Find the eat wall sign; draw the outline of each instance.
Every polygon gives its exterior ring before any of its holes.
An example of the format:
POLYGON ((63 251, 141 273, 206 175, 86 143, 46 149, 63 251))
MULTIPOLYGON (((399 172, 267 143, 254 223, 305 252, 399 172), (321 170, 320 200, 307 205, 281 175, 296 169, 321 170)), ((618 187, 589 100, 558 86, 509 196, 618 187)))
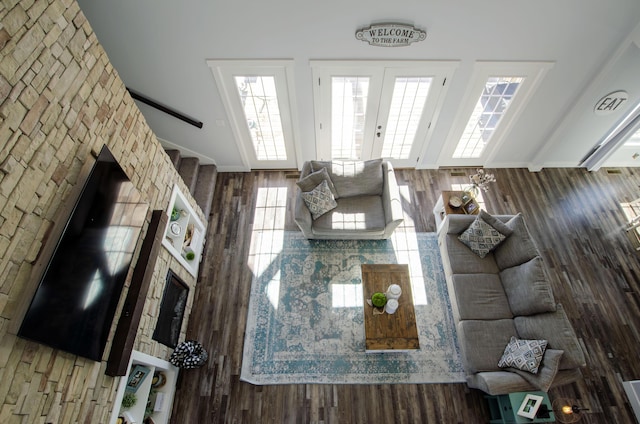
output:
POLYGON ((596 102, 594 109, 594 113, 597 115, 606 115, 615 112, 628 98, 628 94, 625 90, 620 90, 608 94, 603 97, 596 102))

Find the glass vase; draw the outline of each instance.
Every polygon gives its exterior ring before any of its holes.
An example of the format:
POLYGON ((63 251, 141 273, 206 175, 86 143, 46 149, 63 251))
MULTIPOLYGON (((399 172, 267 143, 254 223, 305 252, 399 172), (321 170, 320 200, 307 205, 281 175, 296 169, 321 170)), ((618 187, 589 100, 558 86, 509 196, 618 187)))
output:
POLYGON ((465 194, 469 197, 475 199, 477 198, 480 192, 480 190, 478 186, 474 184, 467 186, 464 190, 464 194, 465 194))

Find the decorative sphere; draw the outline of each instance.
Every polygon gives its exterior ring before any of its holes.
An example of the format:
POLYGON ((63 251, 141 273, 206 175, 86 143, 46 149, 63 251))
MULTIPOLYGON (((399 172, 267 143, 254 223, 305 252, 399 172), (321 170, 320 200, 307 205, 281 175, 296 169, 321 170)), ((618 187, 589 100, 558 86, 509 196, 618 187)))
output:
POLYGON ((373 294, 371 299, 372 303, 375 307, 382 307, 386 305, 387 299, 386 295, 383 293, 377 292, 373 294))

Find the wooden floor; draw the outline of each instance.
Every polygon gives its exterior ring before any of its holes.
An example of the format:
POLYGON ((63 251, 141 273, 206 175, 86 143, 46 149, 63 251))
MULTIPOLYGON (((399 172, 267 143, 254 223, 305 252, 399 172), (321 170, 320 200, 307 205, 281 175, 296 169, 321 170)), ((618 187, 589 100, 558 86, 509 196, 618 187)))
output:
MULTIPOLYGON (((287 230, 297 230, 292 215, 296 173, 266 171, 247 173, 220 173, 218 177, 207 239, 206 256, 201 265, 201 274, 187 336, 203 343, 210 354, 208 363, 203 368, 181 372, 171 423, 466 423, 487 423, 489 414, 482 393, 460 384, 408 385, 308 385, 256 386, 239 381, 246 318, 252 274, 247 264, 253 228, 269 222, 255 207, 265 203, 265 193, 287 198, 281 206, 285 218, 273 222, 287 230)), ((484 196, 487 211, 494 213, 522 212, 546 262, 557 301, 563 304, 576 329, 587 358, 583 381, 551 390, 549 398, 566 397, 576 399, 577 404, 589 409, 580 423, 633 423, 635 420, 620 381, 640 379, 640 260, 623 229, 625 220, 620 203, 640 197, 640 168, 627 168, 589 173, 580 169, 548 169, 535 174, 523 169, 495 169, 497 181, 484 196)), ((398 181, 404 194, 405 223, 420 232, 435 232, 432 209, 441 190, 451 189, 453 184, 467 184, 469 170, 396 170, 398 181)))

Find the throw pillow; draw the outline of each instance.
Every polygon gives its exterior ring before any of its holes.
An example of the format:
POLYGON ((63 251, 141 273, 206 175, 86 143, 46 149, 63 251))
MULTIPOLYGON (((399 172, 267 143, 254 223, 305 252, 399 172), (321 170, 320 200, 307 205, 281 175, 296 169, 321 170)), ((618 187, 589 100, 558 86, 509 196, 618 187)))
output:
POLYGON ((483 258, 506 238, 504 234, 501 233, 479 217, 457 238, 481 258, 483 258))
POLYGON ((514 231, 509 227, 502 221, 483 210, 480 210, 479 214, 479 218, 483 220, 494 228, 506 237, 510 236, 514 231))
POLYGON ((302 192, 309 192, 319 185, 323 180, 327 182, 329 188, 333 194, 335 199, 339 198, 337 191, 332 181, 326 168, 321 168, 320 170, 311 173, 297 182, 296 183, 302 192))
POLYGON ((302 197, 311 213, 314 220, 338 206, 326 180, 323 180, 319 185, 309 192, 303 192, 302 197))
POLYGON ((518 316, 514 318, 514 323, 517 329, 517 333, 520 337, 532 339, 546 339, 550 348, 556 349, 564 351, 559 368, 561 370, 571 369, 581 367, 586 365, 586 361, 577 336, 561 304, 557 304, 555 312, 542 313, 528 316, 518 316))
POLYGON ((510 341, 506 347, 502 357, 498 363, 499 368, 512 367, 535 374, 537 373, 548 343, 546 340, 530 340, 518 339, 512 336, 510 341))

